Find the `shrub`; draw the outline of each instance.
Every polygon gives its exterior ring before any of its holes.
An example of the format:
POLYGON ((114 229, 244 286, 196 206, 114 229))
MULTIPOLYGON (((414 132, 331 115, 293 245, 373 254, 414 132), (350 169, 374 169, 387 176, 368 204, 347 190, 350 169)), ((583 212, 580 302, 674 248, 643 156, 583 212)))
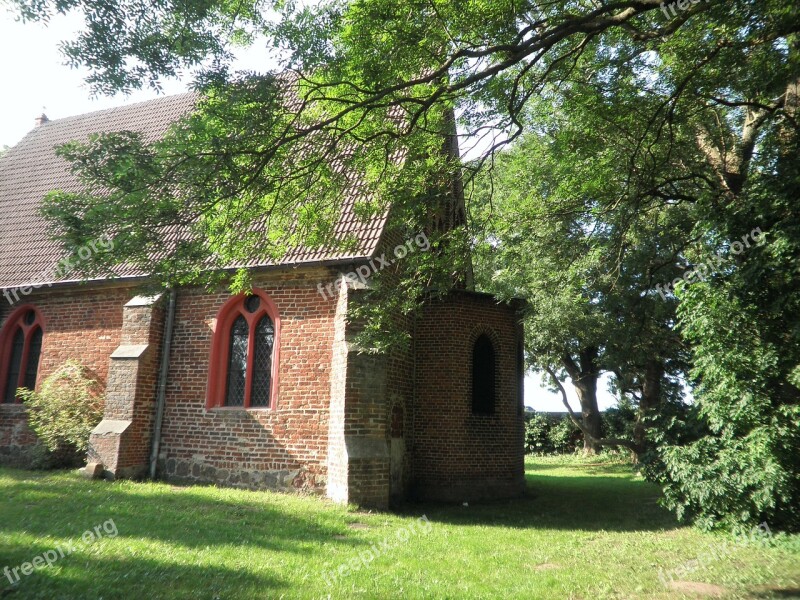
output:
MULTIPOLYGON (((694 389, 698 415, 708 432, 699 439, 684 445, 672 445, 661 448, 661 457, 665 466, 663 481, 665 504, 681 518, 690 519, 702 527, 748 528, 766 520, 771 527, 794 531, 800 531, 800 413, 800 387, 792 382, 792 372, 800 362, 797 320, 787 324, 784 313, 797 313, 784 307, 776 313, 760 295, 741 294, 751 282, 732 273, 732 281, 700 282, 682 290, 679 309, 684 335, 693 345, 693 376, 697 384, 694 389)), ((756 280, 758 292, 763 293, 762 287, 776 285, 771 276, 756 280)), ((800 255, 799 235, 793 242, 795 246, 791 261, 800 255)), ((800 295, 792 282, 795 306, 800 306, 800 295)), ((760 267, 759 273, 770 273, 768 268, 760 267)), ((787 290, 782 287, 775 297, 787 290)))
POLYGON ((68 361, 44 380, 39 391, 22 389, 17 392, 29 409, 29 424, 48 452, 54 455, 83 454, 87 451, 91 430, 102 420, 104 400, 98 383, 89 377, 87 368, 74 361, 68 361))
POLYGON ((550 429, 548 436, 554 452, 559 453, 569 453, 574 452, 578 443, 583 439, 580 431, 568 417, 563 417, 550 429))
POLYGON ((604 437, 613 438, 632 439, 634 426, 637 417, 635 408, 628 403, 620 402, 618 406, 610 408, 601 413, 602 428, 604 437))
POLYGON ((525 434, 525 450, 526 454, 545 454, 553 452, 553 447, 549 437, 549 433, 551 428, 551 424, 545 416, 540 414, 534 414, 526 421, 525 434))

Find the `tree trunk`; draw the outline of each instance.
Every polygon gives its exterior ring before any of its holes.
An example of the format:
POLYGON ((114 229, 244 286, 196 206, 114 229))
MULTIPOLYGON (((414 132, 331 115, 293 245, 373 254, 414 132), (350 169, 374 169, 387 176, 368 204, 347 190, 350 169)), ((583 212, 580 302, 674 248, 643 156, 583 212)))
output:
POLYGON ((601 418, 597 400, 597 384, 599 377, 596 361, 598 352, 596 348, 585 348, 579 354, 579 364, 569 355, 564 356, 563 363, 574 385, 581 406, 581 410, 584 438, 584 454, 596 454, 602 446, 597 441, 601 439, 601 418))
POLYGON ((664 372, 664 367, 662 362, 655 360, 650 360, 646 366, 638 414, 633 433, 634 451, 638 460, 640 456, 647 448, 646 432, 647 428, 646 419, 661 403, 661 383, 664 372))
POLYGON ((574 384, 581 407, 582 420, 586 431, 590 436, 584 435, 584 454, 596 454, 601 448, 597 441, 602 437, 601 426, 601 418, 597 400, 597 378, 592 378, 587 376, 579 382, 574 384))

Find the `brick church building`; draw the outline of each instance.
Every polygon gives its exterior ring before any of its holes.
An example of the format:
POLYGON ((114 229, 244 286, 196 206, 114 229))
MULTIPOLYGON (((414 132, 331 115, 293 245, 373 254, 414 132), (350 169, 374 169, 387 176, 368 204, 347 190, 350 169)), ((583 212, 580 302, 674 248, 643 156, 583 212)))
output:
POLYGON ((54 121, 40 118, 35 128, 0 160, 0 464, 27 466, 37 441, 26 420, 26 407, 16 398, 16 389, 36 386, 69 358, 81 362, 105 389, 104 417, 91 434, 89 460, 101 463, 107 478, 155 476, 170 480, 323 494, 335 500, 382 508, 406 498, 458 501, 515 496, 523 491, 522 331, 518 304, 498 303, 492 296, 460 289, 428 302, 408 324, 412 344, 382 355, 360 353, 352 342, 356 327, 347 316, 364 291, 345 275, 395 247, 383 218, 361 223, 344 207, 338 231, 359 236, 359 252, 292 252, 279 264, 253 265, 254 291, 250 296, 185 288, 153 298, 139 295, 144 276, 133 272, 110 280, 82 280, 54 269, 63 257, 38 209, 44 195, 52 190, 78 191, 80 184, 53 148, 98 131, 134 130, 153 140, 193 107, 194 96, 186 94, 54 121))

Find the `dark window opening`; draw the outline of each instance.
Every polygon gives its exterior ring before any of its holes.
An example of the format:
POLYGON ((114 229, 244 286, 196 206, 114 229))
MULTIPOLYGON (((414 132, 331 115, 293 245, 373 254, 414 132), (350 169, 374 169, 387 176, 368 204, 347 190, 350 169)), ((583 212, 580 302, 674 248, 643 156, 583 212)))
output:
POLYGON ((496 393, 496 364, 494 347, 489 337, 483 333, 476 341, 473 348, 472 361, 472 410, 474 414, 483 415, 491 415, 495 413, 496 393))
POLYGON ((243 406, 244 402, 246 382, 248 345, 249 332, 247 323, 243 316, 239 316, 235 321, 231 329, 228 369, 227 388, 225 402, 225 406, 243 406))
POLYGON ((259 322, 255 330, 255 348, 253 364, 253 379, 250 405, 256 407, 269 407, 272 364, 272 351, 274 343, 274 330, 272 321, 268 316, 264 316, 259 322))
POLYGON ((29 389, 34 389, 37 377, 41 351, 43 335, 41 328, 37 328, 31 337, 29 344, 28 355, 23 386, 29 389))
POLYGON ((245 307, 249 313, 255 313, 259 308, 261 303, 259 296, 249 296, 245 302, 245 307))
POLYGON ((19 376, 21 368, 24 346, 24 335, 21 329, 18 329, 13 339, 12 348, 7 377, 6 390, 4 401, 6 403, 12 403, 16 401, 16 394, 18 387, 19 376))
POLYGON ((28 309, 23 313, 11 318, 6 325, 5 335, 0 335, 0 403, 13 403, 18 402, 17 393, 20 388, 35 389, 41 355, 43 338, 43 328, 41 319, 38 312, 34 309, 28 309))

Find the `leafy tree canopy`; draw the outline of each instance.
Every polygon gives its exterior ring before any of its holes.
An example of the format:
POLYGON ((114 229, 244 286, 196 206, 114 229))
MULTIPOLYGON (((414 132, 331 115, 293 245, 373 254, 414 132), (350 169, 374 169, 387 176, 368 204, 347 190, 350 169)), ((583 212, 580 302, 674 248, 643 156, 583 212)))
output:
MULTIPOLYGON (((174 1, 6 0, 24 20, 47 20, 60 11, 82 10, 86 26, 77 39, 65 42, 64 51, 70 62, 90 67, 89 84, 100 93, 157 85, 161 79, 191 70, 204 97, 198 113, 153 145, 128 134, 106 135, 62 150, 86 180, 88 193, 77 195, 54 194, 46 213, 59 224, 63 240, 72 246, 112 229, 120 238, 113 258, 142 266, 165 282, 197 279, 209 266, 235 263, 255 252, 276 256, 292 245, 332 243, 332 223, 348 180, 331 165, 336 157, 349 173, 364 180, 375 201, 361 207, 365 214, 379 212, 391 198, 402 224, 418 228, 420 202, 454 167, 436 155, 450 110, 456 110, 461 131, 488 156, 497 144, 508 142, 523 130, 523 113, 536 96, 569 87, 576 67, 586 52, 602 60, 588 83, 601 86, 622 67, 650 103, 627 117, 642 120, 665 135, 683 96, 702 97, 708 110, 730 109, 731 128, 758 112, 758 123, 777 117, 779 98, 794 67, 789 40, 799 27, 795 8, 785 1, 712 1, 664 9, 659 0, 527 2, 476 0, 462 2, 373 0, 327 3, 174 1), (232 72, 229 65, 235 45, 266 44, 293 76, 232 72), (158 233, 172 226, 191 230, 165 249, 158 233), (267 248, 244 232, 269 230, 267 248)), ((730 147, 727 137, 704 139, 710 153, 730 147)), ((735 164, 720 167, 731 186, 736 187, 735 164)), ((630 165, 651 159, 644 143, 630 165)))

